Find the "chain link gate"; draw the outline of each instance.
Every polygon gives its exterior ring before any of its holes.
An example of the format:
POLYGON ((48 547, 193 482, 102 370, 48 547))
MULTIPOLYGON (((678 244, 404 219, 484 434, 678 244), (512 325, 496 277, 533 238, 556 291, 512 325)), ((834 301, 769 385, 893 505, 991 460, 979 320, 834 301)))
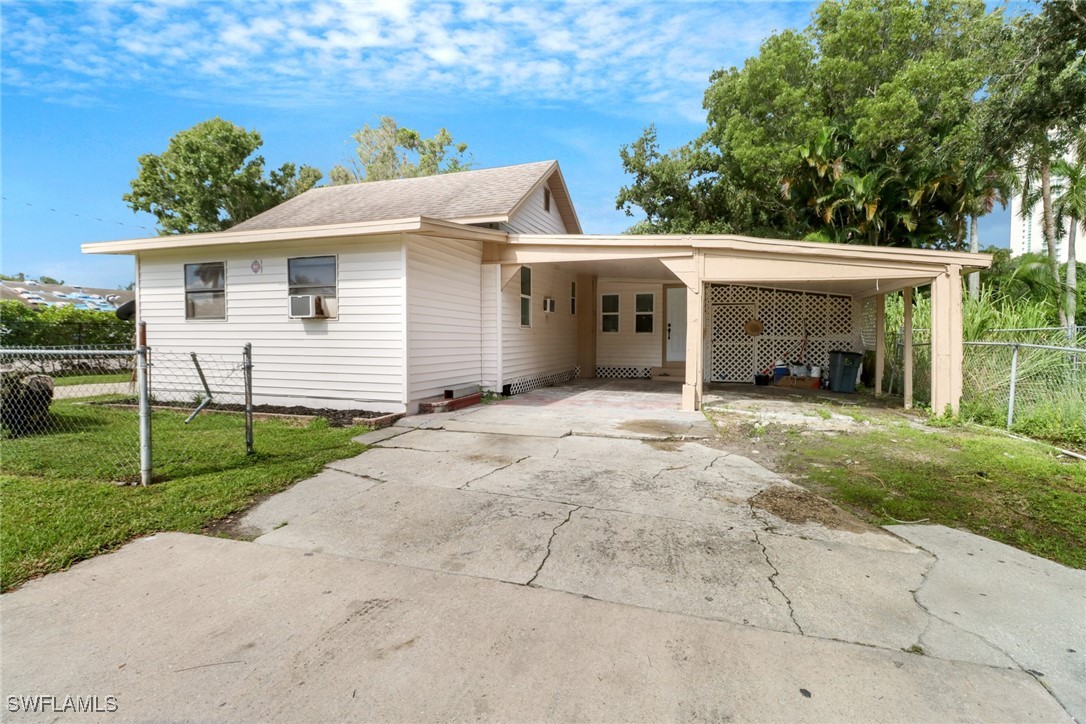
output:
POLYGON ((2 418, 5 471, 33 472, 58 466, 88 477, 147 485, 155 479, 168 479, 194 467, 206 466, 209 458, 253 453, 252 346, 245 344, 240 355, 219 355, 157 351, 143 344, 133 349, 103 348, 0 348, 0 372, 3 384, 2 418))

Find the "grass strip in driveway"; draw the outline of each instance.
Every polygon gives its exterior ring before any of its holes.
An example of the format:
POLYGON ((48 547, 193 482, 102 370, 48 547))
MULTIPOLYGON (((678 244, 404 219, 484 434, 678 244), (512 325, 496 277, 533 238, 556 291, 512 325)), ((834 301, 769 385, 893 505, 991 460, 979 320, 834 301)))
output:
POLYGON ((869 429, 834 435, 815 433, 804 434, 777 429, 763 435, 779 436, 785 444, 781 464, 784 472, 821 494, 879 524, 916 520, 962 528, 1075 568, 1086 568, 1086 463, 1058 455, 1047 445, 1011 438, 976 425, 924 430, 902 421, 880 416, 869 429))
MULTIPOLYGON (((7 590, 35 576, 63 569, 80 560, 117 547, 137 537, 160 531, 198 532, 212 522, 246 507, 258 498, 283 490, 294 482, 315 475, 328 462, 357 454, 366 448, 350 440, 365 428, 333 428, 320 418, 303 427, 275 420, 255 422, 256 453, 251 457, 226 444, 223 437, 237 438, 237 421, 214 425, 185 441, 200 464, 176 467, 165 481, 145 488, 113 484, 94 464, 96 449, 107 445, 117 425, 87 426, 72 432, 2 441, 3 471, 0 475, 0 589, 7 590), (79 445, 80 456, 48 455, 48 451, 79 445)), ((178 422, 164 419, 161 425, 156 411, 156 432, 178 422)), ((111 410, 102 414, 135 416, 135 412, 111 410)), ((64 414, 63 404, 56 403, 53 412, 64 414)))

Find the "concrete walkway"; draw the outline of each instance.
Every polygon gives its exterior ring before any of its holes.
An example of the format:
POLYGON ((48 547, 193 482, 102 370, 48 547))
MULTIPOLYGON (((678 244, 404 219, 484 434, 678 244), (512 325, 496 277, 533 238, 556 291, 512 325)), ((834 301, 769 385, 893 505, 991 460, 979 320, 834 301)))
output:
POLYGON ((399 427, 366 435, 373 448, 255 507, 241 522, 257 544, 172 534, 146 539, 3 596, 3 695, 69 692, 118 696, 120 718, 445 720, 490 718, 498 720, 864 720, 1085 721, 1086 575, 963 532, 937 527, 870 528, 746 458, 712 448, 713 431, 702 415, 678 412, 676 386, 582 382, 446 415, 406 418, 399 427))

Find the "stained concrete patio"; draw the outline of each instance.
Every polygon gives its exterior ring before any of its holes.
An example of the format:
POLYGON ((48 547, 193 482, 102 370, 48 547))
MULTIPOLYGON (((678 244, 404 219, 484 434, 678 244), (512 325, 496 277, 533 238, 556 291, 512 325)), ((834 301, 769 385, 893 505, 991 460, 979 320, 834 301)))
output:
POLYGON ((714 431, 702 414, 679 412, 677 385, 584 381, 450 414, 406 418, 397 428, 363 436, 375 447, 255 507, 240 523, 257 544, 169 534, 141 542, 3 596, 4 694, 73 688, 123 694, 125 716, 139 718, 595 719, 904 720, 1063 720, 1086 717, 1083 658, 1086 575, 959 531, 936 527, 871 528, 838 511, 802 523, 779 518, 773 495, 805 496, 801 489, 749 459, 712 448, 714 431))

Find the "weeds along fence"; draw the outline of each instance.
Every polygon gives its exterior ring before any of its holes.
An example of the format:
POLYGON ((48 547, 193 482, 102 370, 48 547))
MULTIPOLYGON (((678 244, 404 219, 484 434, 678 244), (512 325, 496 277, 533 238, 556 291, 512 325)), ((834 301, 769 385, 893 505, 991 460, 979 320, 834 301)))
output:
POLYGON ((233 356, 158 351, 148 347, 0 348, 0 373, 3 382, 2 421, 3 472, 32 474, 40 468, 65 469, 80 477, 146 484, 187 473, 220 468, 223 460, 253 453, 251 345, 246 345, 233 356))
MULTIPOLYGON (((1033 437, 1081 445, 1086 444, 1086 347, 1016 341, 985 340, 964 342, 962 418, 983 424, 1001 427, 1033 437)), ((921 404, 930 404, 931 376, 931 344, 928 330, 916 330, 913 345, 913 378, 914 400, 921 404)), ((888 335, 890 369, 888 373, 890 392, 901 394, 904 346, 899 335, 888 335)), ((1044 334, 1050 330, 1033 330, 1044 334)))

